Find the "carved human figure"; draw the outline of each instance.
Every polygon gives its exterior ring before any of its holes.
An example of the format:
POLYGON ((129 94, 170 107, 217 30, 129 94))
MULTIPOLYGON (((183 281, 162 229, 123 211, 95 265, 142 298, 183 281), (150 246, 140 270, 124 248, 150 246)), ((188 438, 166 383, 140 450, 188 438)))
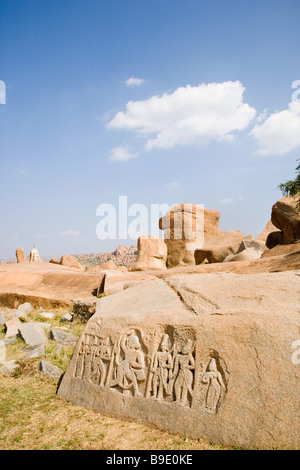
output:
POLYGON ((173 361, 172 356, 170 352, 170 345, 169 336, 165 333, 160 344, 160 350, 156 352, 150 372, 153 373, 152 386, 152 398, 163 399, 165 394, 169 398, 171 394, 169 379, 169 375, 171 370, 173 366, 173 361))
POLYGON ((195 362, 192 351, 193 347, 192 341, 188 340, 188 342, 182 347, 181 351, 177 354, 175 362, 174 370, 170 377, 176 378, 174 386, 176 402, 177 402, 184 406, 188 406, 188 395, 192 398, 193 394, 193 383, 195 366, 195 362))
POLYGON ((142 395, 139 390, 138 382, 144 381, 146 379, 145 370, 145 361, 144 356, 138 336, 134 330, 131 330, 122 336, 120 344, 116 352, 115 363, 116 367, 114 373, 114 380, 110 383, 110 387, 113 387, 117 385, 124 390, 128 390, 132 388, 135 397, 140 397, 142 395))
POLYGON ((205 402, 206 411, 212 414, 216 412, 218 407, 222 389, 226 388, 221 374, 217 368, 216 360, 212 357, 208 365, 207 370, 203 375, 202 380, 203 383, 208 385, 205 402))
POLYGON ((75 377, 84 378, 87 374, 86 369, 87 371, 88 366, 90 350, 90 336, 88 335, 84 335, 83 339, 78 352, 78 356, 77 360, 76 365, 75 377))
POLYGON ((100 339, 99 345, 97 344, 95 353, 93 354, 91 359, 92 361, 92 365, 93 369, 90 378, 91 381, 101 386, 104 386, 106 376, 106 372, 107 366, 106 362, 111 359, 111 354, 110 341, 109 337, 104 337, 100 339))

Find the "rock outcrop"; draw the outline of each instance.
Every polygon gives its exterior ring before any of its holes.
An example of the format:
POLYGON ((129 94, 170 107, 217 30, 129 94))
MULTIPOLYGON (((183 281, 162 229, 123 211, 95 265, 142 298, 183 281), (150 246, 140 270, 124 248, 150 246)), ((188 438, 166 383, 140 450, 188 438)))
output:
POLYGON ((16 253, 17 263, 22 263, 27 262, 24 252, 23 248, 22 247, 18 247, 20 248, 17 248, 16 253))
POLYGON ((147 235, 143 236, 140 236, 138 240, 138 255, 137 260, 134 266, 134 271, 140 271, 162 269, 166 269, 166 264, 168 251, 167 246, 163 240, 159 237, 147 235))
POLYGON ((196 249, 203 247, 205 232, 210 233, 218 233, 218 226, 220 214, 218 211, 212 211, 205 209, 195 204, 190 204, 186 203, 173 206, 159 221, 159 228, 164 231, 164 240, 167 247, 167 267, 171 268, 176 266, 193 265, 195 264, 194 254, 196 249))
POLYGON ((196 264, 202 264, 205 259, 210 263, 218 263, 222 262, 230 255, 234 255, 238 250, 243 240, 253 240, 252 236, 245 237, 242 232, 238 231, 233 231, 223 232, 219 230, 219 232, 216 237, 207 237, 206 242, 203 248, 195 251, 195 260, 196 264))
MULTIPOLYGON (((295 348, 299 340, 299 272, 248 275, 226 274, 186 274, 169 276, 167 269, 165 281, 161 279, 146 280, 120 292, 98 300, 95 314, 89 321, 78 343, 58 391, 60 397, 107 415, 150 423, 158 427, 193 438, 204 438, 214 443, 251 449, 299 449, 300 435, 300 419, 299 396, 300 369, 295 348)), ((227 263, 219 266, 239 264, 227 263)))
POLYGON ((274 226, 283 232, 282 238, 282 244, 290 244, 295 241, 300 239, 300 212, 297 206, 297 197, 286 196, 278 201, 273 205, 272 210, 271 220, 274 226))
POLYGON ((85 269, 73 256, 67 255, 63 255, 61 258, 60 263, 63 267, 64 266, 77 269, 80 271, 84 271, 85 269))
POLYGON ((277 232, 281 232, 273 224, 271 220, 267 223, 265 230, 264 228, 264 230, 261 234, 257 236, 256 240, 259 241, 266 243, 268 237, 270 233, 277 232))

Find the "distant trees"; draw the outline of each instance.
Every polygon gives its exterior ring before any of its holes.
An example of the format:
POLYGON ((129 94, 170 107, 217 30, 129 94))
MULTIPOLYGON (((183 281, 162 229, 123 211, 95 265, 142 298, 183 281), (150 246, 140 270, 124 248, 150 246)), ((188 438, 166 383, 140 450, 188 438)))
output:
POLYGON ((287 195, 294 196, 298 195, 297 206, 297 207, 300 212, 300 163, 296 168, 296 177, 294 180, 290 180, 285 183, 279 184, 279 188, 285 196, 287 195))

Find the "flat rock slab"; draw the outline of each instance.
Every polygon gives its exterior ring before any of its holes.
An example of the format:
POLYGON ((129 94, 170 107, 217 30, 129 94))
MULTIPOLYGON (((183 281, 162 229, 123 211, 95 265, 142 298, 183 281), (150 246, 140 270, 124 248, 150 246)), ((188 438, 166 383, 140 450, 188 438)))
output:
POLYGON ((67 332, 60 328, 53 328, 50 332, 50 338, 55 341, 61 344, 68 345, 75 345, 78 340, 78 337, 69 332, 67 332))
POLYGON ((39 365, 39 371, 44 373, 46 375, 54 379, 58 379, 62 376, 63 372, 60 368, 48 362, 49 361, 42 360, 39 365))
POLYGON ((5 324, 6 330, 5 339, 13 337, 15 337, 18 335, 19 329, 22 325, 22 324, 18 318, 14 318, 10 320, 8 320, 5 324))
POLYGON ((19 328, 19 333, 25 342, 30 346, 35 346, 47 343, 47 337, 42 327, 35 325, 37 324, 31 323, 23 323, 19 328))
POLYGON ((300 409, 299 404, 300 380, 300 365, 293 358, 293 347, 299 339, 300 324, 299 309, 299 271, 292 272, 252 275, 241 275, 224 273, 169 276, 165 281, 159 279, 147 281, 98 301, 95 315, 90 319, 78 343, 58 391, 59 395, 75 403, 108 415, 150 423, 158 427, 192 438, 204 438, 214 443, 251 449, 298 449, 300 445, 300 409))
POLYGON ((18 362, 16 360, 12 360, 7 362, 0 368, 0 370, 1 372, 6 375, 10 375, 15 372, 15 371, 19 366, 18 362))
POLYGON ((39 316, 41 316, 43 318, 50 319, 54 319, 57 315, 56 313, 50 312, 39 312, 39 316))
POLYGON ((36 346, 32 346, 27 348, 23 348, 26 353, 24 357, 21 359, 24 361, 35 358, 40 357, 45 355, 45 346, 43 345, 40 345, 36 346))
POLYGON ((1 312, 0 313, 0 325, 4 325, 7 321, 7 318, 5 314, 1 312))

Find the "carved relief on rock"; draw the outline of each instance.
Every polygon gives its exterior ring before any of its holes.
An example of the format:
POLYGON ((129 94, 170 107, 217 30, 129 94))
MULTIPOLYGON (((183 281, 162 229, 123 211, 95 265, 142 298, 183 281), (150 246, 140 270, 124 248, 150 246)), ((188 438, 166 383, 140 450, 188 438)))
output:
POLYGON ((145 354, 142 348, 142 342, 140 338, 141 334, 135 329, 131 329, 121 335, 116 345, 114 352, 114 367, 112 380, 109 384, 110 388, 118 387, 124 392, 130 390, 135 397, 139 397, 143 396, 139 388, 141 382, 146 381, 146 373, 145 354))
MULTIPOLYGON (((165 398, 169 401, 172 401, 172 386, 171 377, 173 366, 173 359, 169 335, 168 334, 164 334, 160 344, 159 348, 153 356, 151 361, 149 374, 148 381, 148 385, 147 390, 152 393, 151 398, 160 400, 165 398)), ((145 398, 149 398, 150 394, 151 393, 147 393, 145 398)))
POLYGON ((216 360, 213 356, 209 362, 205 371, 202 377, 202 383, 207 385, 204 407, 206 412, 210 414, 214 414, 217 413, 222 395, 226 391, 226 387, 221 373, 218 369, 216 360))
POLYGON ((189 339, 181 348, 176 355, 174 366, 174 370, 172 372, 172 376, 175 380, 174 383, 175 401, 180 404, 184 406, 190 406, 193 398, 194 376, 195 369, 194 346, 193 342, 189 339))

